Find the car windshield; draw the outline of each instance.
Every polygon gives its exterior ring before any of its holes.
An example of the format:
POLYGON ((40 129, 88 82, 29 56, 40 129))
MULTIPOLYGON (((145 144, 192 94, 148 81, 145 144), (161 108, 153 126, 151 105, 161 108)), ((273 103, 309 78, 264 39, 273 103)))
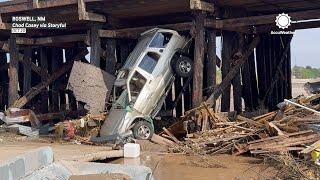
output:
POLYGON ((125 109, 129 104, 128 91, 126 90, 124 90, 113 105, 113 108, 116 109, 125 109))

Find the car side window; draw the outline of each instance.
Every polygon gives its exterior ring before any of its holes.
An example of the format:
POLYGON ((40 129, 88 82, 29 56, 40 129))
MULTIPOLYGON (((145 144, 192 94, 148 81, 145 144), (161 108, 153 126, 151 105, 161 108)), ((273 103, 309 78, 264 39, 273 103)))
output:
POLYGON ((143 58, 139 65, 140 68, 151 74, 152 74, 153 71, 160 57, 160 55, 156 53, 152 52, 148 52, 143 58))
POLYGON ((131 101, 134 103, 138 97, 141 91, 146 83, 146 78, 138 72, 136 71, 133 75, 130 81, 129 85, 130 87, 131 101))
POLYGON ((170 33, 164 33, 160 32, 156 34, 149 46, 149 47, 154 48, 165 48, 169 42, 172 36, 172 34, 170 33))

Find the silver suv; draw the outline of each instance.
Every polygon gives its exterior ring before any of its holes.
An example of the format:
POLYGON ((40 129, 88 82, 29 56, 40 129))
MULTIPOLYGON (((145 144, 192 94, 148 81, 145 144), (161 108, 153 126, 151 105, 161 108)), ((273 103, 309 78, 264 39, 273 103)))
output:
POLYGON ((189 43, 188 39, 180 35, 175 31, 166 29, 160 29, 156 28, 142 33, 138 43, 127 59, 125 64, 119 72, 115 84, 115 88, 122 91, 120 95, 112 106, 108 116, 101 129, 100 134, 102 137, 111 136, 119 136, 123 137, 124 134, 132 134, 137 139, 149 139, 153 136, 154 129, 152 120, 160 110, 164 102, 166 96, 174 80, 175 76, 183 77, 187 77, 192 74, 193 66, 193 62, 186 56, 181 53, 189 43))

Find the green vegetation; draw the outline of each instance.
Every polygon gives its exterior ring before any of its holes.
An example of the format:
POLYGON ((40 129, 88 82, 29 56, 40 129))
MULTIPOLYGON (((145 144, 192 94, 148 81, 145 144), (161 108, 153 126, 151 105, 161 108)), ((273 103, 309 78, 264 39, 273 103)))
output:
POLYGON ((295 78, 300 79, 311 79, 320 77, 320 68, 313 68, 309 66, 304 67, 298 66, 294 66, 292 69, 292 74, 295 78))

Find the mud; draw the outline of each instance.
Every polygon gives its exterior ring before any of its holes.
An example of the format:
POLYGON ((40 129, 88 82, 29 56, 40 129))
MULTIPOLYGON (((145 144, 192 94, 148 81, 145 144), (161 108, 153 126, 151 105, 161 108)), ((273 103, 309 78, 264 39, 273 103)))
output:
POLYGON ((255 158, 238 156, 227 155, 207 156, 191 156, 179 154, 172 154, 149 152, 145 152, 138 158, 123 158, 112 161, 110 163, 120 164, 135 165, 144 165, 151 168, 155 179, 175 179, 194 180, 231 179, 267 179, 272 178, 276 171, 271 167, 264 165, 261 160, 255 158))

